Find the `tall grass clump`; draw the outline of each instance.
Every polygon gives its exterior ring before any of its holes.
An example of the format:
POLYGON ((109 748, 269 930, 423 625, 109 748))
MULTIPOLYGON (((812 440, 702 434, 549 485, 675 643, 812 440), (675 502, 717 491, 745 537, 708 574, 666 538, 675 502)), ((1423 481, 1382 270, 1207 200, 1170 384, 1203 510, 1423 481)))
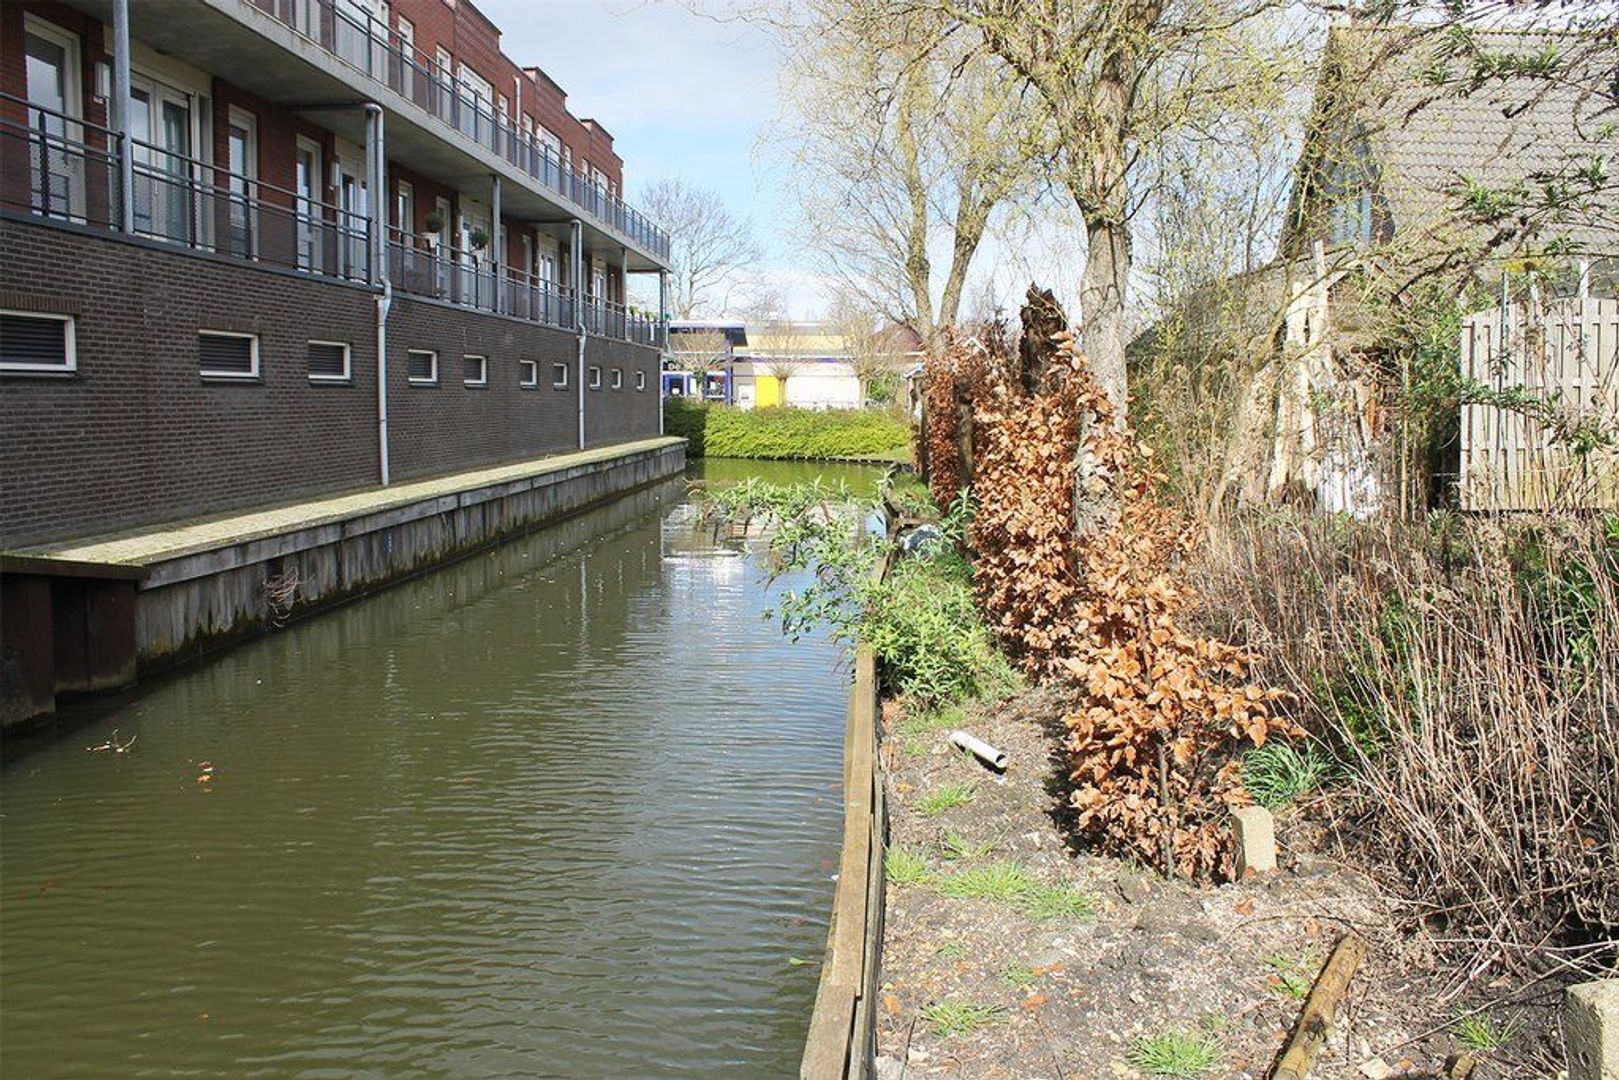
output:
POLYGON ((1341 842, 1381 865, 1419 914, 1444 931, 1443 942, 1473 950, 1484 961, 1512 960, 1545 942, 1571 956, 1598 956, 1619 941, 1619 627, 1619 518, 1459 519, 1444 516, 1413 526, 1276 516, 1218 525, 1211 535, 1201 573, 1214 630, 1248 642, 1263 660, 1263 677, 1292 691, 1305 722, 1340 761, 1344 777, 1326 800, 1341 842))

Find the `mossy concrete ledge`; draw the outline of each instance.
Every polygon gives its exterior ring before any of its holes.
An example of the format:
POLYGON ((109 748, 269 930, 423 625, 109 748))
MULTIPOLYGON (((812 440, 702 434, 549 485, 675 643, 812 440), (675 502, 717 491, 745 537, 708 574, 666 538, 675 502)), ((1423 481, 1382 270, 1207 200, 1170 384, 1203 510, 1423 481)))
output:
POLYGON ((0 554, 4 663, 0 667, 0 726, 53 711, 57 694, 112 689, 232 642, 375 590, 681 473, 685 462, 685 440, 665 437, 559 455, 337 496, 0 554))

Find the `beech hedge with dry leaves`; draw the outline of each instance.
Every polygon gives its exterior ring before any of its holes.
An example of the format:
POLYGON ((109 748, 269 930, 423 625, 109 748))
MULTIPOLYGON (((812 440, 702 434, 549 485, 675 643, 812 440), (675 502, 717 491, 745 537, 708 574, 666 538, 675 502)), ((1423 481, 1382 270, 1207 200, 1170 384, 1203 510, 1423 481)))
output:
POLYGON ((1065 333, 1054 338, 1041 372, 1008 354, 970 338, 953 344, 930 377, 926 432, 936 499, 969 471, 961 461, 963 401, 970 405, 970 472, 975 511, 969 534, 977 596, 1003 648, 1030 676, 1071 681, 1080 691, 1078 706, 1065 717, 1071 801, 1081 837, 1098 850, 1143 861, 1186 876, 1224 878, 1233 872, 1228 809, 1251 802, 1241 783, 1240 754, 1272 737, 1298 735, 1296 727, 1273 710, 1280 693, 1247 680, 1252 655, 1237 646, 1187 631, 1181 618, 1195 598, 1177 574, 1196 530, 1151 497, 1156 476, 1146 448, 1139 447, 1065 333), (1076 498, 1107 510, 1076 537, 1076 498))

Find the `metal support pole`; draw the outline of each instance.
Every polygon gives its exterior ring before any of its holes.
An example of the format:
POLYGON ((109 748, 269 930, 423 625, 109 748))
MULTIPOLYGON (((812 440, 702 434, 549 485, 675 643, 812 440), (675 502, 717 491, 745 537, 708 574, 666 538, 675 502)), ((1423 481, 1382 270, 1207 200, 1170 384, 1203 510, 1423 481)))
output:
POLYGON ((668 340, 668 271, 661 268, 658 272, 659 282, 659 309, 657 335, 659 348, 667 348, 668 340))
POLYGON ((587 433, 586 428, 586 367, 587 335, 583 302, 583 281, 582 221, 574 218, 570 224, 570 283, 573 289, 573 306, 574 324, 577 337, 578 399, 578 449, 586 448, 587 433))
POLYGON ((387 185, 385 115, 380 106, 369 102, 365 107, 367 130, 367 170, 370 195, 367 201, 371 264, 369 279, 383 290, 376 298, 376 332, 375 337, 377 382, 376 395, 379 483, 387 487, 391 479, 389 432, 387 343, 387 323, 393 300, 388 262, 387 225, 387 185))
POLYGON ((498 313, 504 313, 503 290, 504 242, 502 227, 502 198, 501 180, 499 174, 491 174, 492 231, 491 239, 492 257, 492 271, 494 282, 494 302, 493 309, 498 313))
POLYGON ((113 66, 113 99, 111 111, 111 127, 117 134, 119 144, 116 149, 119 174, 118 228, 126 232, 134 231, 133 194, 133 166, 129 114, 131 97, 129 7, 129 0, 113 0, 114 47, 113 66))

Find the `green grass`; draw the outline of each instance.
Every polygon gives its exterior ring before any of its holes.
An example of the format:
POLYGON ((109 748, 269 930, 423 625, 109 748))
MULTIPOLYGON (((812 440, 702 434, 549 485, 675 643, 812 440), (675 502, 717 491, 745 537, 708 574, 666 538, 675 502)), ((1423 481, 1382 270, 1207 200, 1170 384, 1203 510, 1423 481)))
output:
POLYGON ((1314 981, 1312 973, 1316 965, 1309 956, 1296 958, 1277 954, 1267 958, 1266 964, 1274 971, 1272 989, 1282 996, 1294 1000, 1302 1000, 1308 996, 1314 981))
POLYGON ((664 402, 665 432, 688 439, 688 457, 706 456, 763 459, 837 459, 903 461, 910 456, 910 430, 908 421, 900 415, 883 409, 809 410, 790 408, 741 409, 671 398, 664 402))
POLYGON ((965 945, 957 942, 952 942, 939 947, 935 953, 938 958, 953 962, 966 959, 970 953, 965 945))
POLYGON ((1271 809, 1276 809, 1293 802, 1319 787, 1331 772, 1331 761, 1312 744, 1300 746, 1278 738, 1249 752, 1244 759, 1244 784, 1257 803, 1271 809))
POLYGON ((932 874, 922 853, 914 848, 902 845, 887 848, 884 859, 885 874, 888 881, 897 885, 915 885, 924 883, 931 879, 932 874))
POLYGON ((1515 1021, 1500 1025, 1490 1017, 1479 1013, 1458 1018, 1452 1025, 1451 1031, 1462 1045, 1477 1053, 1488 1054, 1498 1050, 1514 1037, 1518 1026, 1515 1021))
POLYGON ((1038 920, 1061 918, 1089 918, 1095 914, 1096 901, 1093 895, 1071 887, 1070 886, 1036 886, 1019 899, 1018 906, 1028 917, 1038 920))
POLYGON ((1021 866, 1010 862, 998 861, 993 863, 961 870, 942 879, 939 885, 940 892, 949 897, 967 899, 987 899, 1010 903, 1018 902, 1036 887, 1036 883, 1021 866))
POLYGON ((1032 985, 1036 981, 1037 976, 1033 969, 1021 964, 1010 964, 1002 971, 1001 978, 1006 982, 1019 989, 1024 989, 1032 985))
POLYGON ((965 861, 977 859, 988 855, 996 849, 996 841, 986 841, 978 843, 971 843, 956 830, 947 830, 942 845, 944 858, 954 861, 965 861))
POLYGON ((1127 1056, 1127 1064, 1149 1075, 1182 1078, 1200 1077, 1211 1072, 1220 1065, 1223 1057, 1223 1049, 1217 1038, 1203 1032, 1182 1030, 1169 1030, 1137 1040, 1127 1056))
POLYGON ((906 717, 900 724, 898 730, 903 735, 913 737, 927 735, 940 730, 962 726, 964 714, 960 706, 949 705, 931 709, 908 709, 906 717))
POLYGON ((975 794, 972 786, 962 783, 951 783, 938 786, 919 799, 916 804, 917 811, 925 816, 934 817, 950 809, 968 804, 974 800, 975 794))
POLYGON ((955 999, 948 999, 928 1004, 921 1011, 921 1017, 934 1035, 940 1038, 969 1034, 988 1024, 996 1022, 1005 1014, 1005 1007, 955 999))

